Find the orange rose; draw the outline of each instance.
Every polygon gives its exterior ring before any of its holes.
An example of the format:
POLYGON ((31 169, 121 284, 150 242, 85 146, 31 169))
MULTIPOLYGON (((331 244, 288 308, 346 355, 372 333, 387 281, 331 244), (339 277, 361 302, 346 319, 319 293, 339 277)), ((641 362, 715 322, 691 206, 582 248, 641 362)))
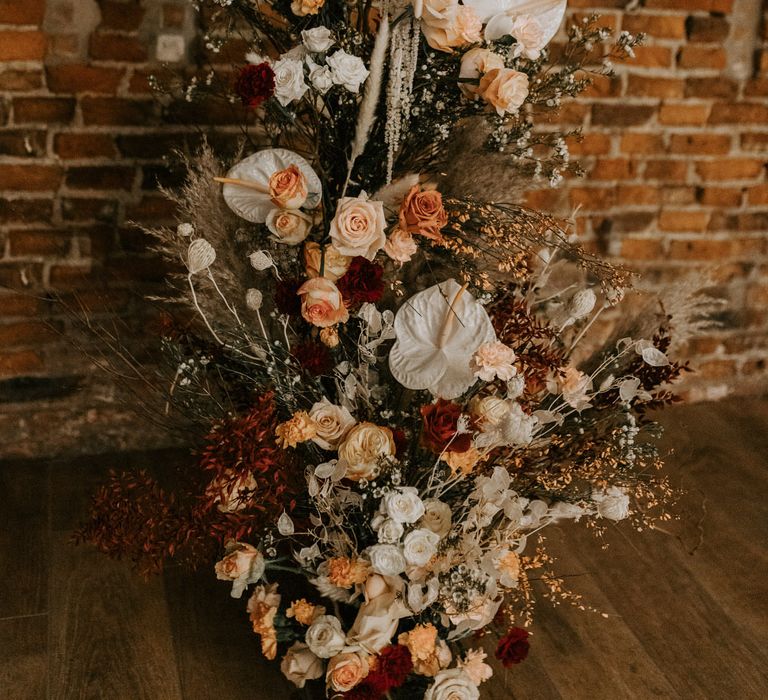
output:
POLYGON ((334 282, 345 274, 350 265, 352 258, 342 254, 331 244, 327 244, 323 248, 316 242, 308 241, 304 247, 305 272, 309 278, 319 277, 321 265, 324 271, 322 276, 334 282))
POLYGON ((323 277, 318 277, 309 280, 302 285, 297 292, 302 300, 301 313, 305 320, 312 324, 321 328, 332 326, 338 323, 347 321, 349 317, 348 311, 344 305, 341 294, 333 282, 323 277))
POLYGON ((276 206, 285 209, 298 209, 305 203, 308 193, 306 178, 297 166, 292 164, 286 169, 273 173, 269 180, 269 192, 271 201, 276 206))
POLYGON ((401 205, 399 216, 399 225, 402 230, 412 233, 418 233, 434 241, 440 241, 442 238, 440 230, 448 224, 448 216, 443 206, 442 195, 436 190, 422 190, 419 185, 414 185, 408 192, 401 205))
POLYGON ((529 91, 529 81, 527 75, 516 70, 505 68, 495 68, 484 74, 480 81, 478 92, 483 99, 496 110, 501 117, 507 113, 516 113, 524 103, 529 91))

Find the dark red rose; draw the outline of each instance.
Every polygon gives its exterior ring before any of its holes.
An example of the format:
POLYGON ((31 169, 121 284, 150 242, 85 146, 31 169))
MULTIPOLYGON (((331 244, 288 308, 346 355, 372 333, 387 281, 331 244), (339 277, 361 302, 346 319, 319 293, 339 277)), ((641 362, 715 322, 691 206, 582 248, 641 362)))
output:
POLYGON ((336 283, 347 307, 356 307, 365 302, 374 303, 382 297, 384 289, 383 272, 383 267, 360 256, 353 258, 347 271, 336 283))
POLYGON ((257 65, 250 64, 243 67, 238 74, 235 85, 235 91, 245 106, 252 108, 256 108, 273 95, 275 90, 275 73, 268 63, 264 62, 257 65))
POLYGON ((457 435, 458 420, 462 412, 461 407, 455 403, 438 398, 437 402, 423 406, 421 412, 423 418, 422 439, 423 444, 434 453, 439 454, 446 450, 452 452, 465 452, 471 447, 472 437, 470 433, 462 433, 457 435))
POLYGON ((311 341, 307 341, 292 348, 292 353, 303 369, 313 376, 325 375, 330 373, 334 365, 333 358, 330 351, 326 346, 316 342, 311 341))
POLYGON ((505 636, 500 639, 495 653, 495 657, 502 662, 503 666, 507 668, 520 663, 526 658, 529 652, 529 632, 523 628, 511 627, 505 636))
POLYGON ((394 428, 392 429, 394 444, 395 442, 395 456, 398 458, 402 458, 406 451, 408 446, 408 439, 404 431, 399 428, 394 428))
POLYGON ((275 306, 280 313, 296 317, 300 315, 301 311, 301 300, 297 293, 302 283, 300 280, 292 279, 278 281, 276 284, 275 295, 275 306))

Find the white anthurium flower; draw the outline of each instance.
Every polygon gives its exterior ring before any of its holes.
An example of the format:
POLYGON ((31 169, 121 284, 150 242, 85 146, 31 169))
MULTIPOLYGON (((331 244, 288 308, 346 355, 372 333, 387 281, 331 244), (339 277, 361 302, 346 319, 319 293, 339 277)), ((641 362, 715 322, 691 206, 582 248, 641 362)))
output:
POLYGON ((564 16, 568 0, 464 0, 464 5, 472 7, 482 23, 486 25, 485 41, 491 41, 510 34, 515 19, 522 16, 526 16, 536 21, 539 26, 542 37, 542 44, 546 45, 555 36, 564 16))
POLYGON ((398 311, 394 322, 396 341, 389 353, 390 370, 397 381, 408 389, 421 390, 428 389, 433 395, 447 399, 456 398, 466 391, 476 380, 470 361, 476 350, 484 343, 494 341, 496 337, 490 318, 483 307, 452 278, 414 295, 404 303, 398 311))

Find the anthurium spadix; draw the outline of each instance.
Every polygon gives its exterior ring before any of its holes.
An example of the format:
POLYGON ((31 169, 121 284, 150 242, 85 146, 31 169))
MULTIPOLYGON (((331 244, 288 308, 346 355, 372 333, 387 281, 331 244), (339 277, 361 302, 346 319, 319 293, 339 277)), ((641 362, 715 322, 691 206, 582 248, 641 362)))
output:
POLYGON ((390 369, 395 379, 406 388, 417 390, 429 390, 433 395, 447 399, 457 398, 477 380, 470 366, 470 359, 481 344, 495 340, 496 336, 489 315, 468 291, 451 278, 414 295, 401 306, 394 320, 396 340, 389 354, 390 369))

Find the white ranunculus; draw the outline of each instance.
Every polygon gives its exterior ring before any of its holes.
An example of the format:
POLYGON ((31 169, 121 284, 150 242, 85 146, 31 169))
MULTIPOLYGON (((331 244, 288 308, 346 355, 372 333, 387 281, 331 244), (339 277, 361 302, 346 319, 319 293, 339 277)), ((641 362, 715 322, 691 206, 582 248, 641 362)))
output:
POLYGON ((349 54, 341 48, 326 59, 327 64, 331 69, 334 83, 344 86, 347 90, 354 93, 358 92, 362 83, 367 79, 369 72, 365 67, 364 62, 359 57, 349 54))
POLYGON ((437 551, 437 547, 440 537, 435 533, 430 530, 423 528, 412 530, 405 538, 403 544, 403 554, 408 564, 413 566, 422 567, 427 565, 437 551))
POLYGON ((323 675, 323 662, 311 651, 307 645, 299 642, 295 642, 287 651, 281 662, 280 667, 285 677, 299 688, 303 688, 307 680, 311 680, 319 678, 323 675))
POLYGON ((307 50, 313 53, 322 53, 328 50, 334 43, 331 32, 326 26, 321 26, 311 29, 301 31, 302 41, 307 50))
POLYGON ((425 506, 418 494, 417 488, 412 487, 399 487, 385 494, 382 500, 382 507, 389 517, 398 522, 408 524, 417 522, 425 513, 425 506))
POLYGON ((275 75, 275 96, 282 106, 286 106, 290 103, 301 98, 308 88, 304 79, 304 65, 303 61, 292 58, 283 57, 274 64, 273 68, 275 75))
POLYGON ((311 651, 320 658, 330 658, 341 652, 345 645, 346 637, 343 631, 339 619, 330 615, 322 615, 317 617, 307 630, 305 637, 305 641, 311 651))
POLYGON ((449 505, 437 499, 432 498, 424 501, 425 512, 419 523, 423 527, 428 529, 437 534, 440 538, 444 537, 449 533, 451 526, 451 510, 449 505))
POLYGON ((331 70, 326 66, 322 66, 315 63, 308 56, 306 62, 309 69, 309 79, 311 84, 320 94, 324 95, 334 84, 331 70))
POLYGON ((395 576, 405 571, 406 565, 406 561, 401 550, 398 546, 391 544, 378 544, 369 548, 368 553, 368 557, 371 562, 373 571, 384 576, 395 576))
POLYGON ((480 696, 479 688, 462 668, 454 668, 440 671, 435 675, 434 682, 427 690, 424 696, 424 700, 478 700, 480 696))
POLYGON ((603 492, 597 492, 592 494, 591 499, 597 506, 597 512, 600 517, 615 521, 619 521, 628 517, 630 513, 630 499, 626 490, 619 487, 612 486, 603 492))
POLYGON ((372 522, 372 527, 377 533, 379 543, 386 544, 395 544, 399 542, 404 532, 404 528, 401 523, 377 513, 372 522))
POLYGON ((314 404, 308 414, 317 426, 316 434, 312 441, 324 450, 335 450, 355 423, 355 419, 345 407, 334 405, 324 397, 321 401, 314 404))

